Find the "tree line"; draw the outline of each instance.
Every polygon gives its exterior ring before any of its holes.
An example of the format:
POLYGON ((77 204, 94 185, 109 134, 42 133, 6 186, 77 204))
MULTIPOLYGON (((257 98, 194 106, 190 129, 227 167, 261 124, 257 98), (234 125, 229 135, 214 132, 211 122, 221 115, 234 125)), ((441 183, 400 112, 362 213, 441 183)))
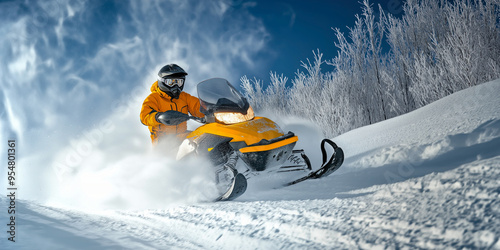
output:
POLYGON ((332 137, 356 128, 388 119, 409 112, 460 90, 500 77, 500 0, 407 0, 403 7, 404 14, 399 18, 385 12, 379 4, 377 13, 368 0, 363 0, 362 5, 362 13, 356 16, 355 26, 349 28, 348 36, 335 28, 337 56, 329 60, 324 60, 322 52, 314 51, 314 60, 302 62, 303 70, 299 70, 289 84, 287 78, 272 71, 269 84, 265 87, 261 80, 242 77, 241 84, 249 100, 256 111, 268 111, 284 115, 295 115, 308 118, 321 126, 326 137, 332 137), (333 70, 325 72, 321 69, 325 64, 333 66, 333 70))

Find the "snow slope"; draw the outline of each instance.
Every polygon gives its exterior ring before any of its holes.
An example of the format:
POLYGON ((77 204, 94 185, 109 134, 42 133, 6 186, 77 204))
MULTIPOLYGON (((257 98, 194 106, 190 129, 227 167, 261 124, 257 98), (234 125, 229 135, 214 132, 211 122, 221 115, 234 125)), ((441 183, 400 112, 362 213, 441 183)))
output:
MULTIPOLYGON (((360 248, 364 249, 425 248, 500 248, 500 79, 459 92, 406 115, 351 131, 334 139, 346 152, 345 164, 337 173, 324 179, 307 181, 287 188, 248 192, 233 202, 181 204, 159 209, 127 210, 86 210, 63 208, 26 200, 17 201, 17 231, 15 244, 6 240, 7 234, 0 241, 0 249, 239 249, 345 249, 360 248)), ((3 226, 6 219, 7 199, 2 197, 0 212, 3 226)))

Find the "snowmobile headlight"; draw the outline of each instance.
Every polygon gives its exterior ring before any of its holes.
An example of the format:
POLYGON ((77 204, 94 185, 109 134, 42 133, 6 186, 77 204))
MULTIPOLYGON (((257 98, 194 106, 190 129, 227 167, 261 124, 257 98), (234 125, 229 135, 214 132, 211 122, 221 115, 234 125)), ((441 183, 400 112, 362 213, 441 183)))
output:
POLYGON ((218 121, 225 124, 233 124, 247 121, 251 120, 255 117, 253 109, 250 106, 249 108, 246 115, 236 112, 216 112, 214 115, 217 121, 218 121))

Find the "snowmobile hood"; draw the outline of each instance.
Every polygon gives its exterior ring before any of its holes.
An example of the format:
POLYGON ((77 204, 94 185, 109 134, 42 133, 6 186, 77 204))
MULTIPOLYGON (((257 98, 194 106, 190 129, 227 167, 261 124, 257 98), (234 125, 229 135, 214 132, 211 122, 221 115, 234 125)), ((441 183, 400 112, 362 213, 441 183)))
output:
MULTIPOLYGON (((256 144, 264 140, 269 141, 284 135, 283 131, 279 127, 276 123, 264 117, 257 117, 253 120, 231 125, 225 125, 217 123, 212 123, 204 125, 191 133, 188 138, 196 137, 206 133, 207 134, 212 134, 225 137, 232 138, 231 142, 244 142, 248 146, 256 144)), ((294 139, 286 142, 290 143, 296 142, 298 138, 294 137, 294 139)))

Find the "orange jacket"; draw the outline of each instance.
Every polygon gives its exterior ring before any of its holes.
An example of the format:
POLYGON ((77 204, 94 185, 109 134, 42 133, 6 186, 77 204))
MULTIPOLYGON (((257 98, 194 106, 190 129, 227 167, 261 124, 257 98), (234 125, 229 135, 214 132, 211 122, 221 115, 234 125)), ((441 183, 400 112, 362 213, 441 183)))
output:
POLYGON ((144 100, 140 115, 141 122, 149 128, 153 144, 157 143, 160 137, 169 134, 184 134, 187 130, 187 122, 184 122, 176 126, 167 126, 156 121, 155 116, 158 112, 163 112, 171 110, 178 111, 187 114, 189 113, 194 116, 199 117, 204 117, 204 114, 199 111, 200 107, 199 99, 184 92, 181 93, 178 99, 174 99, 159 89, 157 80, 151 87, 151 94, 144 100))

